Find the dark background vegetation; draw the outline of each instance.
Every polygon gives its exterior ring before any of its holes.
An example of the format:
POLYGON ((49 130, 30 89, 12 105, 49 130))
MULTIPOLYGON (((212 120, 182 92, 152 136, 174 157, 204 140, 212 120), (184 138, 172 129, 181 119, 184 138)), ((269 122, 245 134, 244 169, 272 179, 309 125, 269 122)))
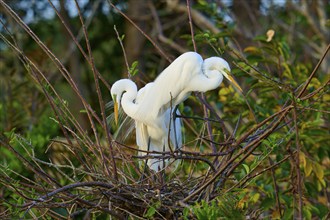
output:
POLYGON ((129 218, 230 219, 260 218, 273 219, 328 219, 330 199, 329 120, 329 72, 330 62, 329 49, 330 5, 328 0, 311 1, 257 0, 250 1, 232 0, 205 1, 149 0, 105 1, 72 0, 46 1, 9 0, 0 2, 0 52, 0 217, 30 219, 103 219, 112 216, 119 219, 129 218), (115 141, 113 135, 117 129, 110 117, 113 109, 106 107, 111 100, 109 92, 112 83, 121 78, 131 77, 140 87, 154 79, 171 61, 184 52, 195 50, 204 57, 221 56, 229 62, 234 76, 243 89, 242 95, 225 80, 219 89, 203 94, 193 94, 180 108, 184 118, 185 145, 181 154, 170 153, 166 155, 183 161, 175 171, 171 166, 159 175, 139 168, 134 147, 134 131, 126 140, 119 138, 115 141))

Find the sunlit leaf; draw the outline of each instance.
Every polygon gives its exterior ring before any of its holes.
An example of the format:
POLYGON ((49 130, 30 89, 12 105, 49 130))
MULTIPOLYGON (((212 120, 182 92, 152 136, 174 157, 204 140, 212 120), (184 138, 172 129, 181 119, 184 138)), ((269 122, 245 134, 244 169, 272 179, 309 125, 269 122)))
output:
POLYGON ((252 46, 248 46, 250 47, 246 47, 244 50, 244 52, 248 53, 252 53, 259 54, 261 53, 261 50, 259 48, 252 46))
POLYGON ((247 175, 250 171, 250 169, 248 165, 244 164, 242 164, 245 170, 245 171, 247 175))
POLYGON ((307 161, 306 159, 306 166, 304 168, 305 173, 306 177, 310 176, 310 175, 312 171, 312 165, 311 161, 307 161))
POLYGON ((324 176, 324 171, 323 167, 319 164, 317 163, 313 163, 312 165, 314 173, 315 173, 317 177, 320 181, 323 180, 324 176))

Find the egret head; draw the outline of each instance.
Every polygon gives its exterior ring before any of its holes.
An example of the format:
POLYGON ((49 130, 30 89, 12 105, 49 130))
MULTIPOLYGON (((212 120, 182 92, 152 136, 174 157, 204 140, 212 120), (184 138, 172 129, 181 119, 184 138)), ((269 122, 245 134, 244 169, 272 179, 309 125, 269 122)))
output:
POLYGON ((137 88, 135 83, 129 79, 121 79, 113 84, 113 85, 110 92, 113 100, 114 102, 114 109, 115 119, 116 125, 118 122, 118 111, 122 102, 126 103, 130 101, 132 102, 136 97, 137 92, 137 88))
POLYGON ((111 91, 110 91, 112 99, 114 103, 114 113, 116 126, 118 123, 118 113, 120 106, 121 102, 121 98, 124 91, 123 84, 124 83, 120 81, 122 80, 118 80, 111 88, 111 91))
POLYGON ((219 57, 210 57, 212 58, 205 59, 204 62, 204 72, 208 77, 210 73, 211 74, 218 74, 218 71, 236 87, 238 88, 241 93, 242 91, 242 90, 240 86, 237 83, 232 76, 230 72, 231 70, 229 65, 228 62, 223 59, 219 57))

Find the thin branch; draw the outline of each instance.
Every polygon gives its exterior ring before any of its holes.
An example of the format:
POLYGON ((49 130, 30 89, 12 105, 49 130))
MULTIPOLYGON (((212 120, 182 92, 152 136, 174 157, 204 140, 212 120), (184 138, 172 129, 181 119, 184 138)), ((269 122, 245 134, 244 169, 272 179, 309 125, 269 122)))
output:
POLYGON ((294 95, 295 94, 292 94, 293 98, 293 103, 294 107, 293 112, 293 116, 295 131, 295 139, 296 149, 295 158, 292 159, 295 161, 295 165, 297 177, 298 202, 298 219, 302 220, 303 218, 303 203, 302 198, 303 200, 302 187, 302 180, 300 168, 300 157, 299 157, 301 149, 300 144, 299 136, 299 132, 297 122, 297 110, 296 101, 294 95))
POLYGON ((122 42, 122 40, 119 34, 115 25, 114 24, 114 29, 116 33, 117 37, 118 40, 122 49, 124 57, 124 59, 126 66, 128 74, 128 78, 131 78, 130 68, 128 62, 126 52, 124 46, 122 42))
MULTIPOLYGON (((89 55, 89 59, 91 63, 92 71, 94 75, 94 78, 96 90, 98 96, 102 119, 103 119, 103 123, 102 124, 104 128, 106 133, 106 137, 109 145, 110 151, 110 156, 112 159, 113 170, 114 176, 115 179, 118 180, 116 164, 114 159, 113 152, 113 148, 108 125, 106 119, 105 110, 105 106, 104 102, 100 88, 98 79, 97 72, 94 61, 94 57, 93 57, 86 28, 83 19, 78 2, 75 0, 76 7, 78 11, 79 18, 84 31, 85 39, 89 55)), ((101 154, 103 161, 103 165, 106 169, 109 175, 110 175, 110 170, 109 172, 108 166, 105 165, 104 155, 102 150, 101 149, 101 154)))
MULTIPOLYGON (((280 117, 274 125, 257 139, 248 144, 247 146, 242 149, 234 156, 220 169, 207 181, 201 186, 188 196, 181 201, 186 202, 191 199, 198 194, 216 180, 230 165, 234 164, 231 168, 226 174, 226 176, 229 176, 243 160, 245 160, 247 156, 251 154, 260 144, 263 139, 270 135, 273 130, 275 129, 288 113, 291 108, 286 108, 285 111, 280 111, 282 112, 280 117), (240 155, 244 155, 235 165, 234 162, 240 155)), ((236 145, 237 147, 237 142, 236 145)))
POLYGON ((325 51, 317 64, 307 80, 306 81, 303 88, 300 91, 297 97, 298 98, 300 98, 303 94, 307 88, 309 84, 319 68, 326 56, 329 51, 330 47, 330 45, 329 43, 325 51))
MULTIPOLYGON (((73 41, 76 45, 80 51, 81 53, 89 64, 91 65, 88 55, 85 52, 79 42, 79 40, 81 33, 80 31, 78 38, 78 40, 74 35, 71 30, 65 22, 65 21, 62 16, 58 11, 56 7, 53 4, 51 0, 48 0, 49 3, 54 10, 57 15, 68 32, 71 37, 73 41)), ((107 87, 109 91, 111 87, 110 86, 106 80, 104 78, 99 72, 97 72, 98 76, 102 81, 106 87, 107 87)), ((97 2, 95 2, 95 4, 93 7, 93 9, 95 5, 95 9, 97 6, 97 2)), ((89 24, 89 21, 85 22, 88 24, 89 24)))
POLYGON ((193 24, 192 21, 191 12, 190 8, 191 8, 190 0, 186 0, 186 3, 188 15, 190 28, 192 40, 193 45, 195 53, 196 51, 197 53, 196 41, 195 43, 194 34, 193 24))
POLYGON ((163 51, 151 38, 151 37, 146 34, 138 25, 134 22, 124 13, 109 0, 108 1, 108 3, 117 11, 127 20, 136 28, 148 39, 159 52, 168 62, 172 62, 172 61, 163 51))
MULTIPOLYGON (((270 167, 271 172, 272 180, 273 178, 274 187, 274 191, 277 208, 281 218, 282 218, 283 213, 282 215, 282 213, 280 200, 279 193, 279 189, 278 184, 277 184, 275 175, 274 164, 271 158, 269 156, 268 158, 269 162, 271 169, 270 167)), ((290 157, 290 155, 288 156, 280 161, 280 162, 285 160, 289 157, 290 157)), ((277 165, 280 163, 276 163, 277 165)))

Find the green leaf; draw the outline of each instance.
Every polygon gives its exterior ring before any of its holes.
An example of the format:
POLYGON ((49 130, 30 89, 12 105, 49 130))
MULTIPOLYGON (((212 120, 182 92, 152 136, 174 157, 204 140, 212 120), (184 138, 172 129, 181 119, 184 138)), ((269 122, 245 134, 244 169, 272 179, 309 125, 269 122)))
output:
POLYGON ((244 164, 242 164, 245 170, 245 171, 247 175, 250 171, 250 169, 248 165, 244 164))
POLYGON ((314 163, 312 164, 313 170, 319 180, 322 181, 324 177, 324 170, 321 165, 317 163, 314 163))
POLYGON ((129 69, 129 73, 133 76, 137 74, 138 72, 137 65, 138 67, 138 61, 134 61, 129 69))
POLYGON ((150 207, 148 208, 150 209, 148 209, 146 214, 143 216, 147 218, 153 217, 156 212, 156 208, 152 206, 150 207))

